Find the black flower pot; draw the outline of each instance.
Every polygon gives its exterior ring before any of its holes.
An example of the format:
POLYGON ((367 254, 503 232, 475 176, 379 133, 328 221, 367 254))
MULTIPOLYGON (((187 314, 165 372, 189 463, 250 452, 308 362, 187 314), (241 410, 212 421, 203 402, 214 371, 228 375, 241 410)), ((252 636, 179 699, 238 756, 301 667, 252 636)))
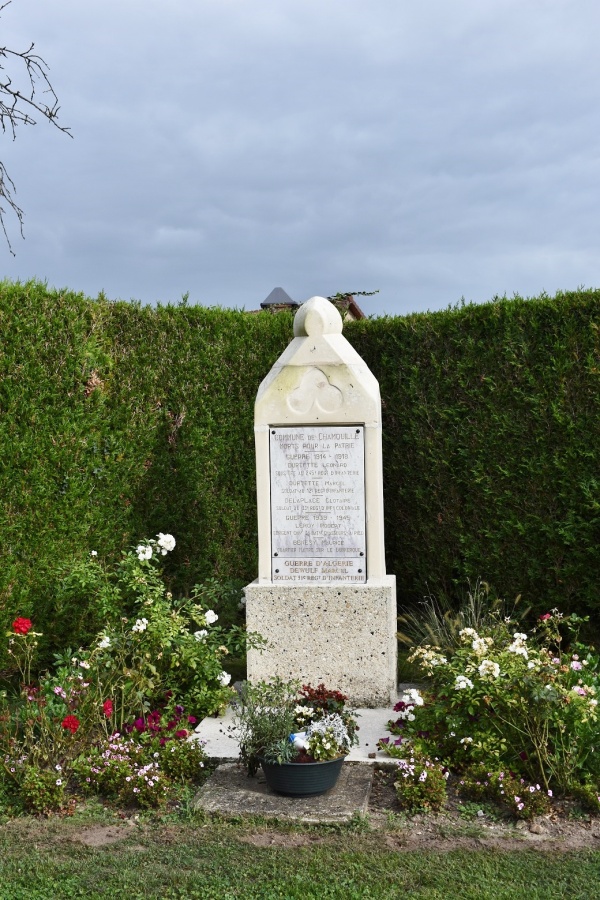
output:
POLYGON ((263 760, 260 761, 269 788, 278 793, 289 796, 305 797, 323 794, 335 786, 340 774, 345 757, 341 756, 335 759, 310 763, 268 763, 263 760))

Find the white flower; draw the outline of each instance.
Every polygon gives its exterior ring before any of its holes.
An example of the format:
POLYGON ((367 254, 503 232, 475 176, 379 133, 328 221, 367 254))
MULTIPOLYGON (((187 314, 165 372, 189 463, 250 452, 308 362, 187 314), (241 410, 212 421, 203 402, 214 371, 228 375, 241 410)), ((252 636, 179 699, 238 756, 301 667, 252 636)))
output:
POLYGON ((152 548, 149 544, 145 545, 141 544, 136 547, 136 552, 140 561, 149 560, 151 559, 153 554, 152 548))
POLYGON ((208 631, 206 629, 202 629, 195 632, 194 635, 195 640, 199 642, 204 640, 207 635, 208 635, 208 631))
POLYGON ((526 661, 528 658, 528 652, 524 643, 527 639, 527 635, 520 633, 515 633, 513 643, 508 647, 508 651, 518 655, 522 655, 526 661))
POLYGON ((409 657, 409 661, 417 661, 430 675, 434 667, 447 664, 447 658, 436 652, 437 648, 432 648, 429 644, 415 648, 409 657))
POLYGON ((483 655, 493 643, 492 639, 488 637, 480 637, 473 639, 472 646, 473 649, 477 655, 483 655))
POLYGON ((217 614, 212 610, 207 610, 204 617, 205 617, 206 624, 210 625, 215 623, 219 618, 217 614))
POLYGON ((85 669, 90 669, 90 663, 84 660, 83 660, 79 662, 80 667, 81 667, 85 669))
POLYGON ((417 706, 423 706, 424 702, 423 698, 420 693, 417 689, 409 689, 405 691, 405 696, 408 697, 410 702, 417 706))
POLYGON ((97 551, 93 550, 90 553, 91 556, 96 557, 98 555, 97 551))
POLYGON ((478 668, 478 671, 481 677, 489 676, 493 678, 497 678, 500 673, 500 669, 499 664, 488 659, 484 659, 478 668))
POLYGON ((56 779, 56 784, 57 786, 61 786, 62 785, 62 781, 59 777, 59 779, 56 779))
POLYGON ((472 628, 463 628, 459 633, 461 640, 465 643, 472 639, 478 639, 478 635, 476 631, 472 628))
POLYGON ((465 737, 461 739, 460 738, 460 743, 463 744, 468 744, 473 742, 473 738, 471 737, 465 737))
POLYGON ((532 669, 539 665, 539 660, 535 659, 533 660, 529 660, 527 667, 528 669, 532 669))
POLYGON ((169 534, 158 533, 157 537, 158 539, 157 543, 163 555, 173 550, 176 544, 175 538, 169 534))
POLYGON ((149 621, 145 618, 135 620, 136 624, 132 628, 132 632, 136 632, 140 633, 146 630, 149 621))
POLYGON ((456 676, 455 685, 455 690, 468 689, 473 688, 473 683, 470 679, 462 675, 456 676))
POLYGON ((111 644, 111 639, 107 636, 103 636, 103 637, 99 643, 98 646, 99 649, 104 649, 108 648, 111 644))
POLYGON ((217 679, 222 686, 226 686, 230 683, 231 679, 231 675, 223 670, 217 679))

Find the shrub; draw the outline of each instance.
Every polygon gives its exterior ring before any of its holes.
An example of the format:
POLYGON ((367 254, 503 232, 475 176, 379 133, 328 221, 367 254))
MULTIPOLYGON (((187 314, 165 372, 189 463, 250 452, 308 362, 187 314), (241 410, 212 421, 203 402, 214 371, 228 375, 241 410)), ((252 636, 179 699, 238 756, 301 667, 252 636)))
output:
POLYGON ((54 771, 44 770, 35 765, 28 765, 23 767, 18 779, 21 797, 27 810, 39 814, 47 814, 53 811, 60 810, 65 804, 65 786, 64 777, 60 766, 56 766, 54 771))
POLYGON ((186 742, 198 717, 219 711, 231 698, 230 675, 221 668, 230 648, 239 653, 245 644, 245 632, 237 625, 226 631, 215 624, 219 615, 190 599, 177 602, 166 589, 161 576, 160 561, 176 545, 173 536, 159 533, 156 540, 146 540, 124 555, 113 572, 106 572, 101 580, 129 611, 129 616, 111 616, 90 647, 56 653, 54 667, 36 680, 32 672, 41 634, 35 630, 31 620, 23 616, 16 617, 8 634, 8 657, 11 662, 7 689, 0 692, 0 755, 6 776, 29 809, 42 813, 63 804, 64 787, 72 772, 78 773, 83 785, 149 806, 162 802, 171 779, 199 779, 205 758, 200 744, 186 742), (196 715, 184 713, 186 703, 196 715))
POLYGON ((455 770, 463 771, 478 763, 493 772, 504 770, 534 785, 540 784, 544 790, 571 791, 590 780, 592 784, 600 782, 600 756, 597 751, 598 733, 598 695, 600 687, 600 660, 593 648, 579 642, 577 636, 582 620, 575 615, 564 617, 555 610, 542 616, 530 635, 514 630, 514 622, 497 619, 495 624, 476 632, 472 627, 460 632, 461 645, 452 653, 442 654, 438 647, 424 646, 414 649, 412 657, 427 678, 428 688, 422 696, 416 692, 402 701, 400 717, 389 725, 418 751, 436 754, 455 770), (564 648, 564 633, 570 637, 569 649, 564 648))
POLYGON ((445 805, 447 797, 447 790, 446 781, 449 773, 438 761, 412 754, 408 759, 398 761, 398 767, 395 782, 395 788, 399 801, 406 810, 413 813, 424 811, 439 811, 445 805))
POLYGON ((490 799, 506 807, 517 819, 532 819, 536 816, 543 815, 549 812, 552 790, 544 790, 539 783, 534 784, 526 783, 524 779, 518 779, 508 772, 501 771, 491 772, 480 766, 467 770, 460 782, 461 792, 474 799, 490 799))

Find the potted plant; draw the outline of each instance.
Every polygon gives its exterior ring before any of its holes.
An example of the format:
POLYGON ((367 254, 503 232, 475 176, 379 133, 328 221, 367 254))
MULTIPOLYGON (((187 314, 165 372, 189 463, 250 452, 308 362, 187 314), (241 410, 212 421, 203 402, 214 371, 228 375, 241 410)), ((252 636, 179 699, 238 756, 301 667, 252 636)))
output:
POLYGON ((279 793, 295 796, 305 796, 321 794, 332 788, 337 781, 346 755, 357 740, 358 727, 355 719, 345 707, 347 697, 320 684, 317 688, 277 678, 270 682, 244 683, 236 709, 234 732, 239 739, 241 761, 246 765, 249 775, 254 775, 260 765, 270 788, 279 793))

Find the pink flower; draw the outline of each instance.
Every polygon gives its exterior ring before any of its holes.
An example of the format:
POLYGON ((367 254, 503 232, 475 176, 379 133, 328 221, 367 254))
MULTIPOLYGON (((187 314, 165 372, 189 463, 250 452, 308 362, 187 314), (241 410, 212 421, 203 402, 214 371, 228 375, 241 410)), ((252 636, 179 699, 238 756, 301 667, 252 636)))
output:
POLYGON ((577 671, 581 670, 582 666, 581 662, 575 660, 571 662, 570 666, 572 670, 577 671))
POLYGON ((539 616, 540 621, 546 621, 552 617, 551 613, 547 613, 539 616))
POLYGON ((113 705, 112 700, 108 699, 103 702, 103 709, 104 715, 108 718, 112 717, 113 709, 113 705))

